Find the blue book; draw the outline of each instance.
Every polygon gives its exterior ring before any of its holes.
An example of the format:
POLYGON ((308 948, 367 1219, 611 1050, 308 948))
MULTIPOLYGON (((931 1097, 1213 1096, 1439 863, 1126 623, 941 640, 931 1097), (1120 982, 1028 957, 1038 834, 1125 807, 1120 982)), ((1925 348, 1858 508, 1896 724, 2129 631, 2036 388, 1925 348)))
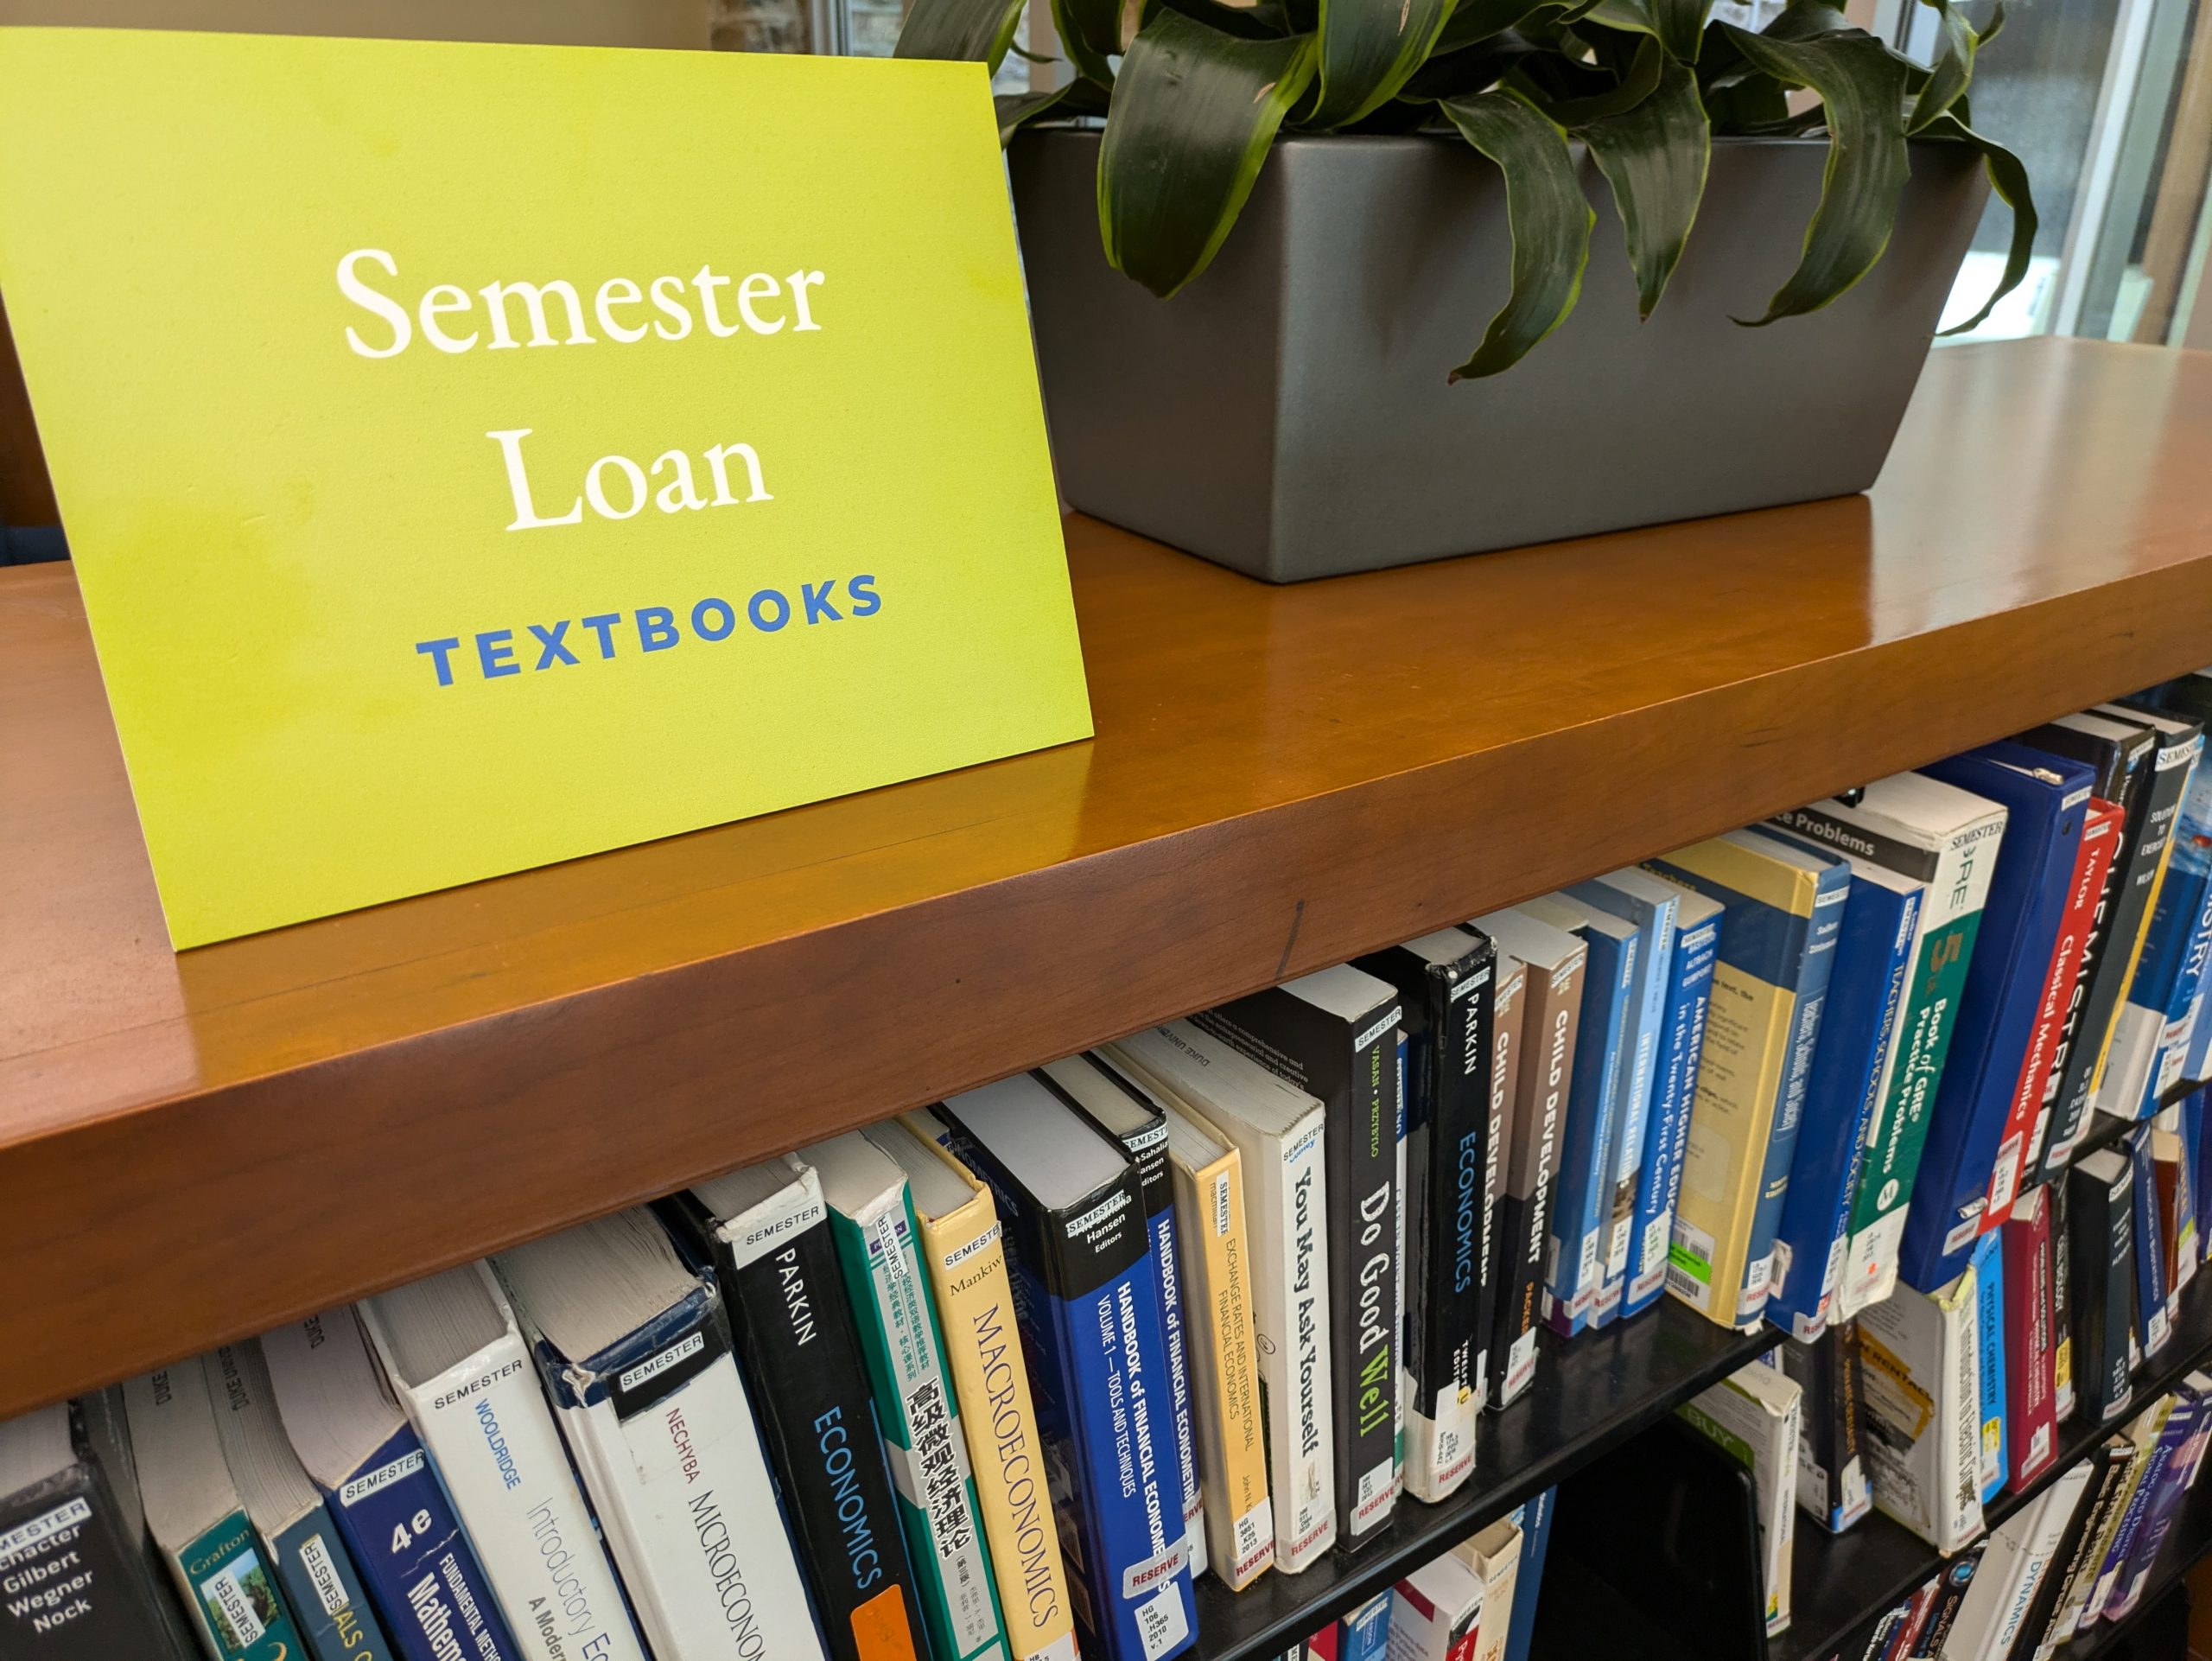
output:
POLYGON ((1794 1337, 1808 1343, 1826 1328, 1840 1281, 1853 1203, 1865 1161, 1867 1125, 1889 1080, 1899 1015, 1915 954, 1925 884, 1867 861, 1850 858, 1851 884, 1819 1031, 1776 1248, 1765 1318, 1794 1337))
POLYGON ((2212 1043, 2212 1023, 2201 1019, 2208 952, 2212 952, 2212 768, 2199 763, 2184 796, 2137 968, 2126 992, 2127 1003, 2150 1012, 2143 1030, 2152 1034, 2152 1052, 2132 1117, 2141 1120, 2155 1114, 2163 1092, 2196 1073, 2187 1071, 2192 1053, 2202 1067, 2205 1046, 2212 1043))
POLYGON ((1649 1130, 1671 982, 1681 891, 1678 886, 1631 867, 1574 885, 1565 894, 1636 926, 1639 938, 1630 998, 1630 1018, 1624 1037, 1626 1062, 1617 1085, 1612 1162, 1613 1209, 1603 1279, 1588 1324, 1602 1327, 1623 1313, 1632 1260, 1637 1257, 1634 1219, 1640 1176, 1648 1156, 1649 1130))
POLYGON ((1975 1275, 1977 1305, 1980 1498, 1987 1505, 2005 1486, 2010 1469, 2006 1426, 2005 1344, 2003 1263, 2000 1232, 1993 1231, 1980 1237, 1968 1259, 1975 1275))
POLYGON ((1519 1516, 1522 1543, 1507 1639, 1502 1661, 1529 1661, 1545 1561, 1554 1511, 1557 1487, 1548 1488, 1529 1501, 1519 1516))
POLYGON ((950 1130, 949 1147, 993 1193, 1001 1219, 1039 1427, 1051 1460, 1067 1473, 1073 1493, 1065 1511, 1075 1525, 1066 1565, 1084 1592, 1072 1599, 1084 1653, 1098 1661, 1160 1661, 1191 1647, 1196 1622, 1160 1288, 1138 1172, 1123 1150, 1046 1073, 1020 1075, 948 1099, 937 1111, 950 1130))
POLYGON ((1556 894, 1527 902, 1517 910, 1586 941, 1587 962, 1553 1196, 1554 1212, 1543 1301, 1545 1324, 1563 1337, 1585 1329, 1602 1289, 1612 1219, 1612 1137, 1617 1093, 1629 1066, 1625 1049, 1641 941, 1634 926, 1556 894))
POLYGON ((1337 1651, 1338 1661, 1383 1661, 1387 1652, 1393 1591, 1388 1588, 1347 1613, 1340 1620, 1337 1651))
POLYGON ((352 1308, 342 1307, 265 1333, 260 1342, 283 1425, 307 1473, 324 1495, 327 1513, 398 1658, 404 1661, 448 1661, 457 1652, 474 1661, 524 1661, 524 1654, 502 1617, 484 1571, 426 1453, 389 1391, 352 1308))
POLYGON ((1951 1045, 1933 1104, 1922 1161, 1899 1250, 1899 1272, 1907 1283, 1927 1294, 1949 1283, 1961 1270, 1986 1214, 1993 1174, 2003 1157, 2017 1169, 2020 1150, 2006 1134, 2022 1064, 2039 1010, 2069 891, 2094 775, 2089 767, 2007 741, 1992 744, 1921 769, 1926 775, 2005 806, 2009 814, 1961 997, 1951 1045))
POLYGON ((1673 1220, 1681 1182, 1724 915, 1719 901, 1670 882, 1679 898, 1676 933, 1655 1066, 1654 1094, 1630 1233, 1630 1270, 1623 1301, 1624 1315, 1633 1315, 1656 1301, 1664 1290, 1673 1220))
POLYGON ((2133 1218, 2136 1291, 2134 1314, 2134 1345, 2146 1358, 2162 1350, 2171 1335, 2170 1292, 2167 1283, 2164 1231, 2156 1174, 2152 1127, 2146 1123, 2130 1133, 2124 1146, 2133 1168, 2137 1197, 2133 1218))

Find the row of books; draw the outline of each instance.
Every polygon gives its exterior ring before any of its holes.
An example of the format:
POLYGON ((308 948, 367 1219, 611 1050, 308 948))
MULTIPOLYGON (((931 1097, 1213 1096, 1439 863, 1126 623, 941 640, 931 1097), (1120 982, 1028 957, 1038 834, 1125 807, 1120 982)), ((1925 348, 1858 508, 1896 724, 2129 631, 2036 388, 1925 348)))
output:
POLYGON ((2049 1661, 2062 1645, 2133 1613, 2152 1586, 2160 1556, 2199 1473, 2212 1435, 2212 1375, 2198 1372, 2149 1403, 2083 1460, 2059 1475, 1986 1538, 1958 1557, 1876 1624, 1861 1661, 2049 1661))

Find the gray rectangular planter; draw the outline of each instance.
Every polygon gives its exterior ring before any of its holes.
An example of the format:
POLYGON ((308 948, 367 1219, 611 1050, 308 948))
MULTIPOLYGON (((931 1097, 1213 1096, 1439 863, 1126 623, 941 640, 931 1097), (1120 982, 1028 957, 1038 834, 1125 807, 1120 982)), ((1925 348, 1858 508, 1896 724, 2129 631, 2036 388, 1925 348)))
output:
POLYGON ((1793 268, 1820 189, 1824 141, 1716 140, 1707 194, 1686 252, 1654 317, 1641 325, 1617 213, 1594 164, 1580 162, 1598 219, 1580 302, 1568 321, 1510 372, 1448 385, 1506 292, 1510 245, 1501 175, 1455 137, 1294 138, 1277 144, 1236 226, 1207 272, 1166 302, 1108 267, 1100 250, 1095 182, 1096 132, 1048 130, 1023 135, 1010 154, 1017 213, 1059 487, 1075 508, 1278 582, 1856 492, 1872 484, 1894 436, 1987 189, 1976 156, 1963 146, 1916 143, 1904 206, 1886 256, 1854 290, 1823 311, 1753 330, 1730 320, 1758 315, 1793 268))

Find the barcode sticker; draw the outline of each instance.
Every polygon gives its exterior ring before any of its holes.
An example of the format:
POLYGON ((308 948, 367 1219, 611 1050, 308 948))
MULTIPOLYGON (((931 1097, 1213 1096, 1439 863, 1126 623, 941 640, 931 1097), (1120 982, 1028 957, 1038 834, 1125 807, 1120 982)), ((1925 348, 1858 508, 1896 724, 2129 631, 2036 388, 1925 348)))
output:
POLYGON ((2000 1146, 1993 1170, 1988 1200, 1988 1213, 2003 1214, 2010 1209, 2017 1189, 2021 1163, 2022 1136, 2017 1132, 2000 1146))

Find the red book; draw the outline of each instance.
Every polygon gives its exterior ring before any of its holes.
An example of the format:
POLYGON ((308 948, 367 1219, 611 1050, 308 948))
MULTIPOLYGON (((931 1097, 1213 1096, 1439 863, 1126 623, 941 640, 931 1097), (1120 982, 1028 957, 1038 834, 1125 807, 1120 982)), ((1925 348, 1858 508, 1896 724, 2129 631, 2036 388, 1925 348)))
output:
POLYGON ((2066 910, 2056 940, 2035 1026, 2024 1053, 1991 1182, 1982 1231, 2000 1225, 2010 1214, 2026 1173, 2036 1168, 2050 1124, 2051 1106, 2061 1079, 2059 1041, 2081 971, 2085 942, 2119 843, 2124 813, 2113 804, 2094 799, 2085 818, 2066 910))
POLYGON ((2020 1197, 2003 1230, 1999 1247, 2003 1267, 2007 1442, 2010 1461, 2009 1486, 2018 1492, 2052 1464, 2057 1454, 2055 1365, 2056 1339, 2051 1208, 2048 1188, 2037 1187, 2020 1197))

